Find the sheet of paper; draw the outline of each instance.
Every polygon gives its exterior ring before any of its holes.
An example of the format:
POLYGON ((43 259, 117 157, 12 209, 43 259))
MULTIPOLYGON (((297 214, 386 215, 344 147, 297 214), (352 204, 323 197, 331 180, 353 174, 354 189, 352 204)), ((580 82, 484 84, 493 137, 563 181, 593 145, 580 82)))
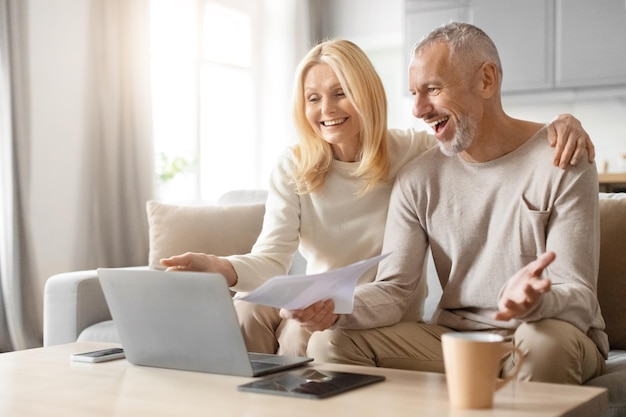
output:
POLYGON ((345 267, 319 274, 305 275, 291 275, 277 276, 267 281, 255 290, 238 298, 243 300, 259 304, 292 310, 304 308, 320 300, 333 299, 335 304, 334 314, 349 314, 353 311, 354 291, 359 279, 365 272, 377 264, 389 254, 384 254, 372 258, 354 263, 345 267))

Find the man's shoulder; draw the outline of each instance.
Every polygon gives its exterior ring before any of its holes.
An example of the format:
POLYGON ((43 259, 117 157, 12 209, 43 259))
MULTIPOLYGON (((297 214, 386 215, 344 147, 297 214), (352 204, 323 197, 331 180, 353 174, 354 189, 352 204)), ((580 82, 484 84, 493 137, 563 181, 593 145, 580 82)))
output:
POLYGON ((526 144, 527 150, 527 157, 532 158, 535 166, 537 170, 551 171, 558 175, 566 173, 569 175, 579 175, 584 172, 588 172, 593 175, 595 172, 595 164, 587 162, 586 153, 584 158, 575 165, 568 165, 564 170, 553 164, 555 148, 548 143, 548 129, 544 127, 531 137, 526 144))
POLYGON ((565 193, 570 195, 591 194, 597 193, 598 181, 595 163, 589 163, 586 156, 575 165, 569 165, 563 169, 553 164, 554 149, 547 140, 547 129, 543 128, 524 145, 523 155, 516 159, 514 171, 519 174, 523 172, 534 180, 529 183, 535 185, 536 189, 551 195, 555 198, 565 193))

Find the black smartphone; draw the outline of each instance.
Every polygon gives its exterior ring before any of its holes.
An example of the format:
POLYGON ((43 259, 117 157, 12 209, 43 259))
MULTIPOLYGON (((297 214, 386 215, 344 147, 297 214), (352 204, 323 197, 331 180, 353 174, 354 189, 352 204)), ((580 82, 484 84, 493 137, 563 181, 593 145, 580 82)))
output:
POLYGON ((125 354, 123 348, 109 348, 105 349, 81 353, 76 353, 71 355, 71 361, 87 362, 91 362, 92 363, 108 361, 118 359, 125 358, 125 354))

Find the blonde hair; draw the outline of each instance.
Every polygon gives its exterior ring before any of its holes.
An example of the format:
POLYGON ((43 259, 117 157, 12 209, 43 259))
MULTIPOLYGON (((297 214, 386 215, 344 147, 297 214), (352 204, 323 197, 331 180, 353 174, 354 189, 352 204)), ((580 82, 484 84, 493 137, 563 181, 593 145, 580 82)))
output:
POLYGON ((333 158, 333 154, 330 144, 314 132, 306 117, 304 90, 304 80, 311 67, 320 64, 328 64, 336 75, 346 96, 357 112, 361 126, 360 137, 361 150, 358 156, 359 166, 353 175, 366 181, 364 187, 359 191, 360 195, 364 194, 377 184, 387 180, 389 169, 389 158, 386 144, 387 128, 387 102, 384 87, 374 67, 364 52, 355 44, 346 40, 329 40, 316 45, 301 61, 296 72, 293 101, 293 117, 299 141, 294 149, 296 189, 299 194, 312 193, 325 183, 333 158))

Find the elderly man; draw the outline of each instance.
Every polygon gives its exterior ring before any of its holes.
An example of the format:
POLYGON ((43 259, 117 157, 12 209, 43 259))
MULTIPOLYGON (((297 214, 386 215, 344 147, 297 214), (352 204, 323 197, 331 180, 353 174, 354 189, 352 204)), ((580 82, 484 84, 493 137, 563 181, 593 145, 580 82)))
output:
MULTIPOLYGON (((545 125, 512 118, 503 111, 500 94, 502 71, 496 46, 482 30, 469 24, 451 23, 434 30, 414 48, 408 76, 414 99, 413 115, 426 121, 433 128, 440 145, 407 165, 396 179, 389 207, 383 250, 392 254, 380 264, 376 281, 357 287, 354 314, 337 316, 329 330, 313 333, 308 352, 318 360, 443 372, 441 334, 448 331, 492 331, 506 335, 527 354, 518 379, 578 384, 603 373, 608 342, 595 290, 599 258, 598 184, 595 165, 583 162, 566 170, 544 164, 552 151, 547 142, 545 125), (420 322, 426 289, 423 267, 429 245, 443 289, 441 300, 431 323, 420 322)), ((506 362, 504 371, 514 365, 506 362)))

